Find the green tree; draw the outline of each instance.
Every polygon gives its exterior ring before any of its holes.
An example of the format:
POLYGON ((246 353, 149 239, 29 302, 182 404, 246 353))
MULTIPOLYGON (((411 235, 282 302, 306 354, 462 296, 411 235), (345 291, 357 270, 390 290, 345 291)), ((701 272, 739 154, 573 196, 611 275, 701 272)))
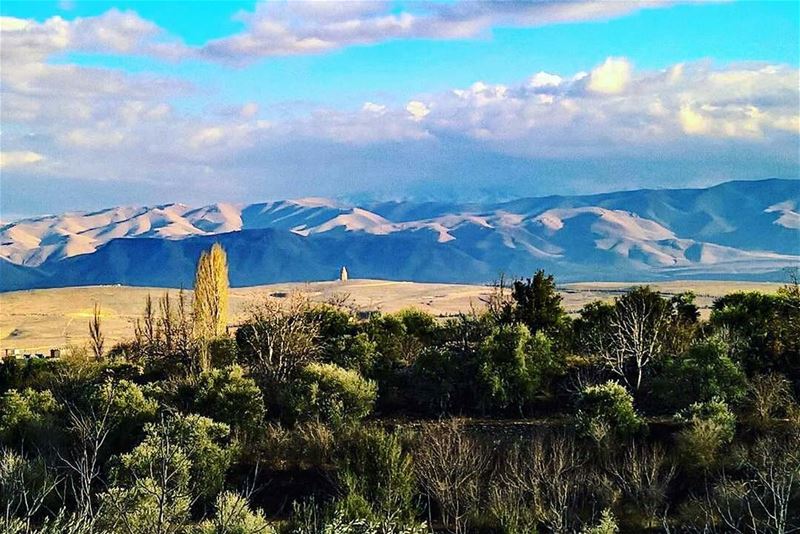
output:
POLYGON ((519 324, 508 326, 497 326, 483 343, 480 353, 480 378, 489 405, 501 409, 514 406, 521 410, 540 390, 546 378, 556 367, 555 358, 550 340, 542 333, 532 336, 526 326, 519 324))
POLYGON ((697 402, 704 402, 716 397, 730 403, 740 402, 746 394, 746 378, 742 370, 729 356, 728 344, 718 338, 714 337, 693 345, 685 354, 676 357, 666 358, 661 372, 655 380, 655 389, 659 400, 668 407, 679 408, 697 402))
POLYGON ((787 291, 777 296, 756 292, 738 292, 723 296, 714 302, 710 322, 732 339, 734 352, 749 377, 760 373, 779 372, 791 378, 800 378, 800 300, 787 291))
POLYGON ((522 280, 518 280, 513 283, 511 295, 514 302, 514 319, 526 326, 532 334, 543 332, 552 336, 565 318, 566 314, 561 304, 562 299, 556 288, 554 276, 545 274, 544 270, 538 270, 533 277, 522 280))

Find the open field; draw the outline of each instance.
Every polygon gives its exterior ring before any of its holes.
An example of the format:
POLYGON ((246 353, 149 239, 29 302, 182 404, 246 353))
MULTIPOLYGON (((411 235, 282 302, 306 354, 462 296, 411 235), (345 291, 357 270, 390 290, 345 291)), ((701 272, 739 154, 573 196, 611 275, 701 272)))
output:
MULTIPOLYGON (((88 336, 88 323, 95 303, 100 303, 107 346, 132 335, 132 323, 141 313, 146 295, 151 294, 155 298, 163 294, 166 289, 117 286, 91 286, 87 287, 35 290, 0 293, 0 348, 18 348, 28 352, 42 352, 71 343, 83 344, 88 336)), ((236 322, 245 314, 248 303, 268 295, 284 296, 294 292, 302 292, 315 301, 326 301, 336 297, 347 297, 350 304, 359 309, 392 312, 409 307, 416 307, 442 317, 482 306, 482 298, 488 294, 489 288, 477 285, 433 284, 371 280, 351 280, 344 283, 336 282, 289 283, 231 289, 230 298, 232 322, 236 322)), ((698 295, 697 301, 706 317, 713 299, 730 292, 748 290, 775 292, 781 284, 767 283, 702 281, 674 281, 649 284, 666 294, 690 290, 698 295)), ((570 311, 575 311, 588 302, 599 299, 609 300, 635 284, 604 282, 569 284, 561 287, 565 307, 570 311)), ((171 294, 177 298, 177 290, 170 290, 171 294)))

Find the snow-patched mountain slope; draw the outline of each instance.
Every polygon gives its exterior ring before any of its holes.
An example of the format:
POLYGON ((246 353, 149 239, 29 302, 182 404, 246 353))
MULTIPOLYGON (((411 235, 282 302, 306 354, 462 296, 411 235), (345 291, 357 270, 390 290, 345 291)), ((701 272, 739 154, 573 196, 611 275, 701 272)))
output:
MULTIPOLYGON (((153 248, 149 241, 160 241, 159 252, 188 255, 176 265, 161 263, 161 268, 191 271, 197 244, 221 237, 235 252, 230 262, 246 260, 235 255, 244 253, 254 273, 240 272, 241 281, 274 282, 276 266, 299 269, 280 254, 292 254, 318 264, 319 272, 328 277, 329 262, 355 264, 363 271, 379 277, 403 276, 418 280, 482 281, 501 272, 524 275, 537 267, 546 267, 567 277, 664 276, 719 272, 745 276, 776 271, 800 262, 800 181, 767 180, 758 182, 732 182, 706 189, 631 191, 587 196, 530 198, 501 203, 466 204, 395 202, 356 206, 326 199, 312 198, 244 205, 222 203, 196 208, 174 203, 152 207, 120 207, 88 213, 73 213, 22 220, 0 226, 0 259, 21 269, 3 268, 18 286, 67 283, 93 283, 102 271, 124 272, 138 280, 164 280, 171 275, 157 275, 158 261, 150 274, 132 272, 144 269, 142 253, 153 248), (246 241, 272 250, 272 257, 237 245, 246 241), (68 271, 79 267, 83 274, 77 277, 68 271), (256 238, 252 232, 270 237, 256 238)), ((183 281, 185 272, 175 276, 183 281)))

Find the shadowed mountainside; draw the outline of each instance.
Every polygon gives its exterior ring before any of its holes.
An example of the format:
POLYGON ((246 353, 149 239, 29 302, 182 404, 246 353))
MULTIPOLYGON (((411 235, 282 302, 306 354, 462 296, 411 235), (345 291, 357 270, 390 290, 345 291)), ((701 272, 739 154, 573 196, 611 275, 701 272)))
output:
POLYGON ((228 251, 232 285, 243 286, 285 281, 331 279, 341 264, 360 277, 433 282, 485 282, 504 272, 514 277, 543 267, 565 281, 697 278, 782 280, 784 268, 800 263, 800 180, 766 180, 753 182, 730 182, 706 189, 640 190, 585 196, 554 196, 485 204, 386 202, 358 207, 331 200, 313 198, 246 205, 216 204, 195 209, 176 203, 153 207, 118 207, 90 213, 72 213, 21 220, 0 227, 0 272, 3 290, 97 284, 190 286, 198 254, 218 240, 228 251))

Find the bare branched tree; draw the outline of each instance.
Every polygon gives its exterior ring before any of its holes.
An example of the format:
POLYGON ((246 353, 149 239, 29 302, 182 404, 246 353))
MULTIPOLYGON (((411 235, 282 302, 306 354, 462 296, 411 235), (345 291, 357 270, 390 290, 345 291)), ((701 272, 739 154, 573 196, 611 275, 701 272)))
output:
POLYGON ((486 447, 473 438, 469 437, 457 422, 453 421, 443 424, 432 424, 424 430, 415 459, 415 469, 419 480, 428 498, 437 501, 441 510, 443 522, 450 531, 460 534, 468 531, 469 514, 477 509, 481 496, 481 488, 488 474, 490 459, 490 455, 486 447))
POLYGON ((266 379, 278 382, 284 382, 292 376, 297 369, 315 359, 318 353, 319 320, 313 313, 311 304, 305 297, 294 295, 284 304, 270 298, 265 298, 259 302, 250 306, 246 323, 241 327, 238 335, 249 349, 249 354, 245 355, 254 371, 266 379))
POLYGON ((577 526, 577 510, 581 501, 587 494, 593 480, 593 474, 587 463, 588 458, 572 438, 564 435, 537 435, 515 446, 507 457, 503 475, 506 484, 517 488, 529 497, 534 516, 551 531, 559 533, 576 531, 577 526))
POLYGON ((666 514, 667 494, 670 484, 676 473, 675 467, 669 460, 664 449, 659 446, 642 445, 632 443, 607 462, 606 470, 615 486, 621 490, 622 494, 637 505, 647 516, 650 528, 658 525, 660 518, 666 514))
POLYGON ((741 467, 744 477, 733 477, 723 470, 720 481, 713 489, 709 489, 701 504, 705 513, 706 523, 700 528, 705 532, 724 532, 756 534, 761 533, 787 534, 800 531, 800 514, 796 509, 798 491, 800 487, 800 436, 796 433, 790 436, 772 436, 761 438, 743 455, 741 467))
POLYGON ((510 322, 513 314, 513 303, 511 285, 507 280, 503 272, 492 284, 488 295, 484 296, 479 299, 485 305, 486 311, 492 319, 495 324, 500 324, 510 322))
POLYGON ((100 389, 103 397, 97 408, 93 403, 86 408, 82 408, 73 403, 66 403, 70 422, 70 429, 76 438, 75 445, 71 455, 58 454, 60 459, 72 475, 70 481, 78 507, 79 514, 91 522, 96 518, 97 511, 94 506, 94 499, 97 482, 100 476, 102 450, 107 438, 113 427, 113 422, 110 416, 117 389, 114 381, 108 381, 109 387, 100 389))
POLYGON ((169 292, 165 292, 163 296, 159 299, 159 306, 161 330, 163 337, 163 352, 168 355, 174 354, 175 350, 178 326, 175 312, 173 308, 169 292))
POLYGON ((662 354, 671 319, 670 310, 666 302, 657 294, 645 288, 639 288, 617 299, 607 325, 589 338, 590 347, 594 353, 600 356, 611 371, 620 377, 631 390, 639 391, 646 368, 662 354))

